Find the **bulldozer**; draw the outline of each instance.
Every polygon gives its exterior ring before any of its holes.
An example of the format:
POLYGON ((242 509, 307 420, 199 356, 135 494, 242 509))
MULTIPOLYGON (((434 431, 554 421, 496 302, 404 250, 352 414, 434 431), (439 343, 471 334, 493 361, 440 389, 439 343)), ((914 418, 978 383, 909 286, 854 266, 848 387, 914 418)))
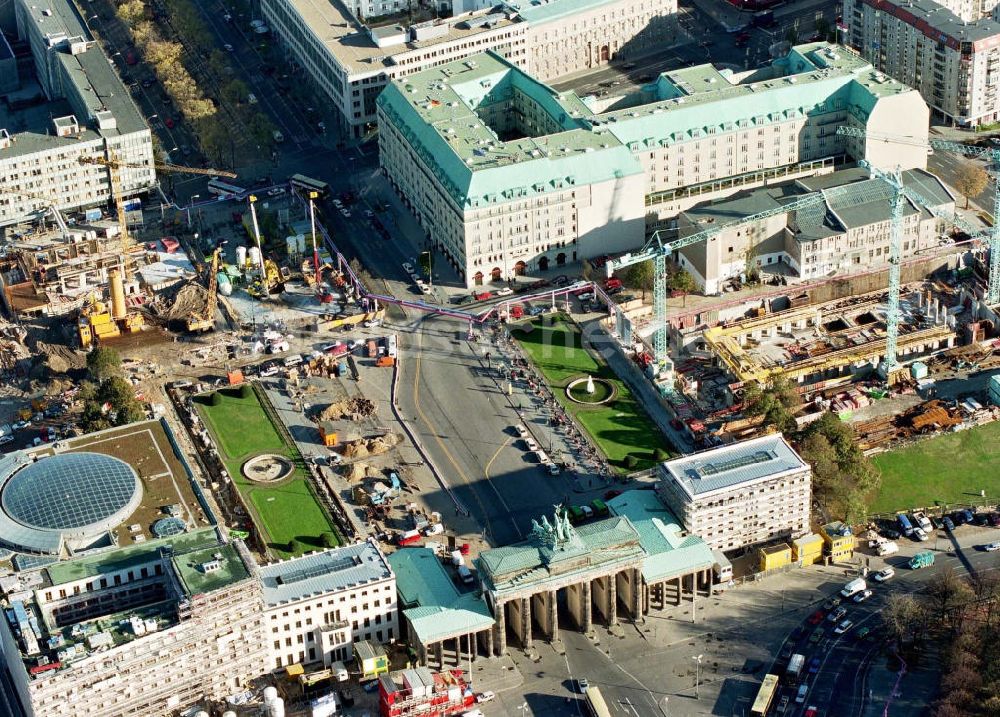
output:
POLYGON ((280 270, 277 264, 271 259, 265 259, 264 263, 265 277, 256 279, 247 289, 248 294, 256 298, 263 298, 274 293, 280 293, 283 287, 284 281, 280 270))
POLYGON ((206 305, 203 311, 193 313, 186 318, 186 331, 193 333, 205 332, 214 329, 216 309, 218 302, 217 292, 218 288, 217 277, 219 266, 219 258, 223 249, 219 247, 213 251, 211 262, 208 269, 206 305))

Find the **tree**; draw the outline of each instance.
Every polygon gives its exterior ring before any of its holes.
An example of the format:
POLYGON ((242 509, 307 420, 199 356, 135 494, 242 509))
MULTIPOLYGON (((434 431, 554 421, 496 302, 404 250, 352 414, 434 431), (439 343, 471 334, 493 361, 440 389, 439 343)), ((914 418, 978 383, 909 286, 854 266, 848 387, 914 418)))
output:
POLYGON ((130 382, 118 376, 113 376, 102 381, 98 389, 96 397, 101 404, 107 404, 111 407, 109 413, 114 415, 113 425, 121 425, 134 422, 143 419, 144 413, 141 406, 135 397, 135 389, 130 382))
POLYGON ((140 0, 127 0, 118 6, 116 13, 123 23, 130 26, 134 25, 145 18, 145 3, 140 0))
POLYGON ((333 548, 337 547, 338 543, 335 536, 332 532, 326 531, 321 536, 322 543, 325 548, 333 548))
POLYGON ((821 39, 828 40, 831 33, 831 27, 828 21, 821 17, 820 19, 816 20, 815 27, 817 35, 819 35, 821 39))
POLYGON ((654 449, 653 456, 654 461, 659 462, 665 461, 669 458, 669 454, 664 449, 657 447, 659 448, 654 449))
POLYGON ((963 165, 956 176, 955 187, 965 197, 965 209, 969 209, 969 201, 971 197, 978 196, 986 187, 989 179, 987 174, 982 168, 971 165, 963 165))
POLYGON ((247 101, 250 90, 246 83, 239 79, 233 79, 223 87, 221 95, 223 100, 232 104, 242 104, 247 101))
POLYGON ((252 386, 248 383, 244 383, 240 386, 239 393, 239 397, 243 399, 248 399, 253 395, 252 386))
POLYGON ((913 640, 922 630, 926 615, 924 609, 911 595, 896 593, 891 593, 882 614, 882 619, 887 635, 891 640, 896 642, 897 649, 901 649, 907 639, 913 640))
POLYGON ((655 277, 655 262, 651 261, 645 261, 632 265, 626 268, 621 277, 624 284, 630 288, 642 291, 642 298, 645 299, 646 292, 653 289, 655 277))
POLYGON ((112 348, 103 346, 98 346, 89 353, 86 360, 88 373, 94 380, 100 382, 112 376, 120 375, 122 362, 119 353, 112 348))
POLYGON ((216 391, 211 394, 209 398, 209 402, 211 406, 220 406, 222 403, 222 397, 220 392, 216 391))
POLYGON ((694 292, 697 287, 694 277, 685 269, 679 267, 668 273, 668 288, 674 291, 678 291, 687 294, 694 292))
POLYGON ((287 552, 294 555, 300 555, 306 552, 306 546, 299 538, 293 538, 287 545, 287 552))
POLYGON ((627 469, 634 470, 638 465, 638 460, 634 454, 628 454, 624 460, 624 464, 627 469))
POLYGON ((947 614, 955 608, 969 601, 973 597, 972 589, 954 571, 951 567, 947 567, 936 574, 927 585, 927 598, 930 605, 934 607, 938 620, 943 620, 947 614))

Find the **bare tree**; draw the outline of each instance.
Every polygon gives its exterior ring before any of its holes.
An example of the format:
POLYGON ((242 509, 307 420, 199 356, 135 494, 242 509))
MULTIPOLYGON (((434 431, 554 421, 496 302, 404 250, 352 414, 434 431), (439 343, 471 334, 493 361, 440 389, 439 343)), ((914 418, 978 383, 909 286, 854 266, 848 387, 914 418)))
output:
POLYGON ((937 619, 942 620, 955 608, 969 602, 973 595, 972 590, 966 582, 956 574, 952 567, 947 567, 935 575, 929 583, 927 589, 927 595, 928 601, 936 614, 937 619))
POLYGON ((888 637, 896 642, 897 647, 901 649, 906 640, 915 641, 926 620, 926 610, 911 595, 899 594, 892 594, 887 601, 882 617, 888 637))

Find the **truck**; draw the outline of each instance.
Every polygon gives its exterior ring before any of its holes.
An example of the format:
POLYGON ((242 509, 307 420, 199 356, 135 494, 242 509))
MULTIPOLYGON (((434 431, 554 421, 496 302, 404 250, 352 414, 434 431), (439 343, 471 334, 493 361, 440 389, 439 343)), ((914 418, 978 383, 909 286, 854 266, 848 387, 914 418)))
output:
POLYGON ((927 533, 931 533, 933 530, 933 526, 929 518, 922 512, 918 511, 913 514, 913 518, 921 529, 927 533))
POLYGON ((933 552, 927 550, 916 553, 908 562, 908 566, 914 570, 919 569, 933 565, 935 558, 933 552))
POLYGON ((786 675, 791 682, 797 682, 800 676, 805 663, 804 655, 796 653, 791 656, 788 666, 786 670, 786 675))
POLYGON ((914 527, 905 513, 899 513, 897 516, 897 520, 904 535, 908 537, 912 536, 914 531, 914 527))
POLYGON ((865 580, 862 578, 856 578, 848 583, 841 591, 841 595, 845 598, 849 598, 858 593, 864 591, 867 587, 865 580))

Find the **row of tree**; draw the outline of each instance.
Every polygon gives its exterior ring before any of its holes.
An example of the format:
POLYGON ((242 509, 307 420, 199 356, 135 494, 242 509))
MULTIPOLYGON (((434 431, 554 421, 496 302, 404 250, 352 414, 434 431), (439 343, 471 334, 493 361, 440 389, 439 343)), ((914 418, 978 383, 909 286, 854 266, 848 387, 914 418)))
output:
POLYGON ((836 518, 855 525, 866 521, 871 498, 876 494, 881 482, 881 474, 859 448, 852 428, 832 413, 827 412, 818 420, 799 428, 794 416, 801 405, 801 398, 792 385, 783 376, 775 376, 767 387, 753 382, 746 386, 743 394, 744 410, 748 415, 761 417, 764 425, 782 432, 796 447, 800 454, 813 468, 812 486, 813 496, 828 519, 836 518))
POLYGON ((183 47, 180 43, 164 38, 151 16, 144 0, 124 0, 117 5, 116 14, 126 27, 145 61, 151 67, 164 88, 186 120, 194 122, 213 115, 216 111, 214 103, 207 98, 181 61, 183 47))
POLYGON ((992 572, 976 572, 967 580, 948 568, 935 575, 921 595, 892 593, 882 613, 883 627, 897 654, 909 659, 938 645, 944 652, 939 696, 934 705, 933 717, 986 717, 1000 714, 1000 583, 992 572))

